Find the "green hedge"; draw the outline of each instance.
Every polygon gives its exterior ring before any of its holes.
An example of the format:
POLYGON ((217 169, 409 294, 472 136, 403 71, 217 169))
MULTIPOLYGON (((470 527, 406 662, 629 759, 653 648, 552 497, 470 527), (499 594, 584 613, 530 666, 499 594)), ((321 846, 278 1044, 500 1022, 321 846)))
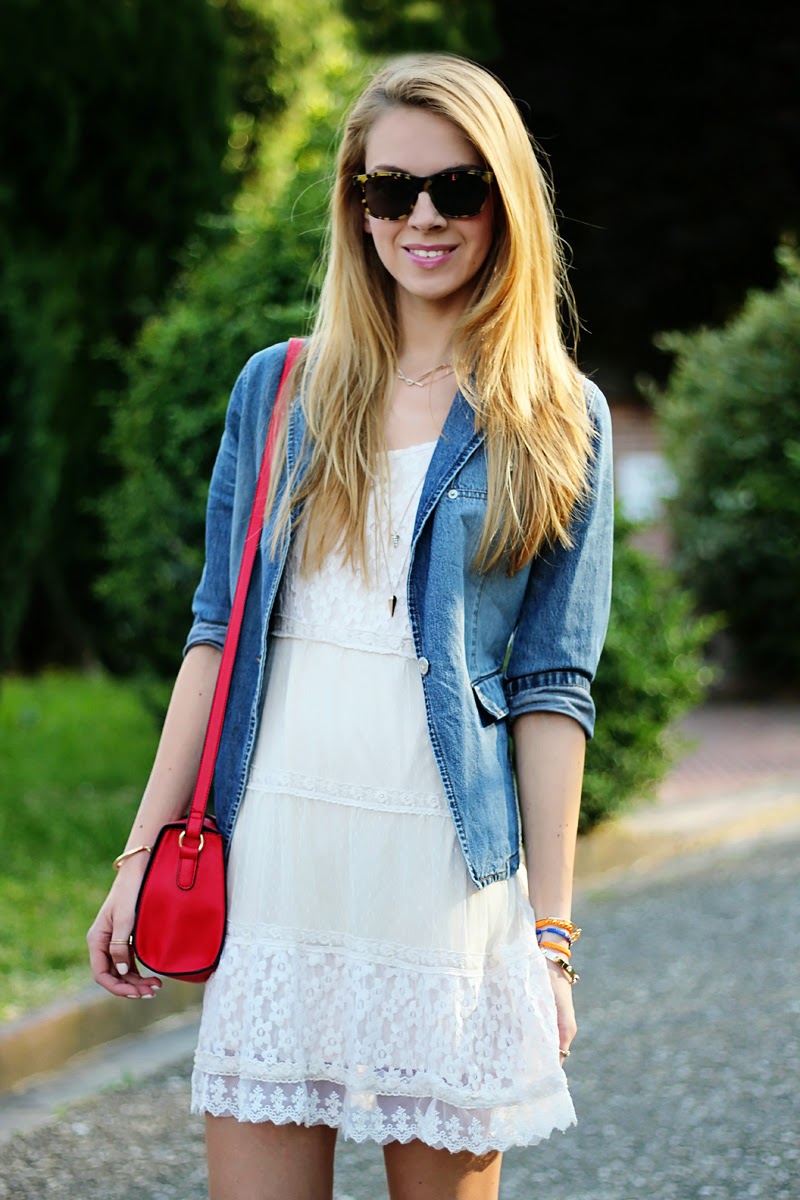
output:
POLYGON ((751 292, 741 311, 724 328, 661 336, 658 343, 677 357, 664 393, 656 398, 667 454, 677 481, 677 491, 669 510, 681 576, 690 582, 705 609, 723 612, 743 677, 761 688, 795 686, 800 678, 800 588, 798 584, 798 549, 800 545, 800 257, 786 249, 778 254, 784 277, 773 292, 751 292))
POLYGON ((582 833, 636 801, 650 796, 671 765, 679 747, 673 732, 676 720, 701 701, 713 674, 704 661, 703 650, 718 624, 716 617, 695 617, 692 595, 678 585, 673 574, 649 555, 639 551, 631 541, 636 528, 618 515, 615 528, 614 579, 609 630, 593 692, 598 714, 595 737, 588 745, 580 827, 582 833))

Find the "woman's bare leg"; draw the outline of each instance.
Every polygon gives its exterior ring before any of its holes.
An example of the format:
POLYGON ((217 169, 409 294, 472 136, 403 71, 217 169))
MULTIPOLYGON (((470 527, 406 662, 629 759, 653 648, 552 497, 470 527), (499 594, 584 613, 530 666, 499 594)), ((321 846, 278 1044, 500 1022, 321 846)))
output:
POLYGON ((389 1191, 391 1200, 498 1200, 502 1154, 496 1151, 480 1156, 465 1152, 454 1154, 444 1150, 435 1150, 420 1141, 413 1141, 407 1144, 392 1142, 383 1147, 389 1191))
POLYGON ((323 1125, 308 1128, 297 1124, 245 1123, 230 1117, 215 1117, 206 1114, 206 1131, 210 1200, 330 1200, 333 1193, 334 1154, 337 1130, 323 1125))

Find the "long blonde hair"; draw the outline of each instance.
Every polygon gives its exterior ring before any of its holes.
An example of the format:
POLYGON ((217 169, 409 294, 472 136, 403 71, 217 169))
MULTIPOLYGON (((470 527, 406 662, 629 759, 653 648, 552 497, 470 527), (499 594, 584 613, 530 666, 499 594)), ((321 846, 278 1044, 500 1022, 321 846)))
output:
POLYGON ((579 373, 565 347, 561 327, 562 307, 577 330, 550 188, 513 100, 495 77, 471 61, 452 55, 424 54, 391 60, 374 77, 349 111, 336 161, 327 249, 327 265, 314 326, 292 381, 300 389, 311 453, 307 470, 295 472, 279 513, 275 543, 289 523, 291 505, 307 501, 308 525, 303 566, 314 570, 335 547, 341 547, 347 560, 367 570, 365 525, 371 480, 385 462, 385 398, 396 373, 398 348, 394 285, 363 228, 363 208, 350 180, 365 167, 365 144, 372 125, 389 107, 422 107, 451 121, 473 145, 494 176, 496 228, 492 248, 475 284, 472 300, 453 331, 452 360, 458 385, 474 411, 476 429, 486 432, 489 503, 474 566, 485 572, 502 562, 512 574, 550 543, 570 544, 569 521, 585 489, 591 448, 589 421, 579 373))

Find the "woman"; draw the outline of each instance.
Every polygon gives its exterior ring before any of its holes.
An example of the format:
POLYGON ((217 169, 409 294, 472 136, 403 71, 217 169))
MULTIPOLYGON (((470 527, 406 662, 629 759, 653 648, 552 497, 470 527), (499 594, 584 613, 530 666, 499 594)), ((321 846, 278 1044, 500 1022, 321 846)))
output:
MULTIPOLYGON (((568 291, 548 189, 513 101, 491 75, 465 59, 431 55, 392 61, 371 81, 350 112, 337 160, 327 270, 314 329, 295 372, 237 658, 216 774, 216 814, 229 844, 229 925, 222 961, 207 987, 193 1080, 193 1109, 206 1113, 211 1200, 331 1197, 336 1133, 383 1144, 391 1200, 485 1200, 498 1194, 502 1150, 534 1143, 575 1120, 562 1066, 574 1036, 571 888, 584 750, 595 716, 589 690, 608 621, 611 547, 611 477, 608 409, 600 392, 580 375, 563 346, 558 308, 568 291)), ((184 811, 196 771, 259 462, 285 352, 281 345, 254 355, 235 385, 209 495, 206 566, 194 602, 195 616, 152 774, 125 850, 151 845, 159 827, 184 811)), ((139 974, 126 945, 147 853, 128 856, 88 937, 96 979, 116 995, 151 997, 160 981, 139 974)))

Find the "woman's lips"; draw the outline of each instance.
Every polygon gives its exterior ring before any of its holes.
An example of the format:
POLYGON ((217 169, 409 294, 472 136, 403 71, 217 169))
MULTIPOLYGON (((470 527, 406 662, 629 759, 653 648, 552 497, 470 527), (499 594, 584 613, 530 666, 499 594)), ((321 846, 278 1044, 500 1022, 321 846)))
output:
POLYGON ((414 264, 425 269, 432 269, 446 262, 451 258, 457 247, 453 246, 438 246, 406 245, 403 249, 414 264))

